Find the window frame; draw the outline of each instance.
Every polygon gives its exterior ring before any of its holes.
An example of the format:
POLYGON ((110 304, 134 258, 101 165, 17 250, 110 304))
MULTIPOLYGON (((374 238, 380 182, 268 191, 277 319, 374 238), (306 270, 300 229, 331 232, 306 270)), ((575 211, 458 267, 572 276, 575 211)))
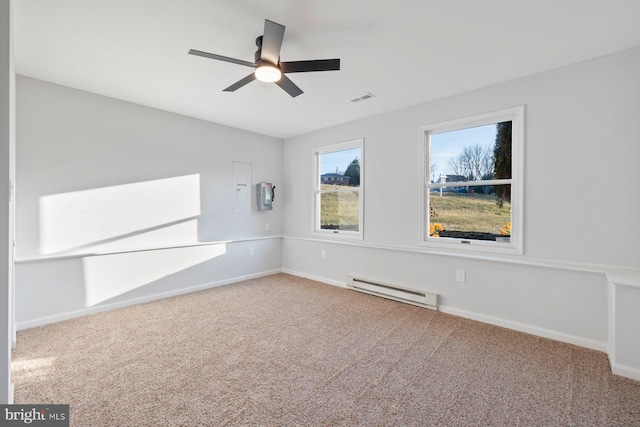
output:
POLYGON ((357 139, 313 149, 314 163, 313 189, 314 193, 314 212, 312 232, 316 235, 326 237, 330 237, 362 240, 364 235, 363 229, 364 221, 364 156, 364 138, 357 139), (349 187, 349 189, 331 190, 321 190, 322 180, 320 165, 320 155, 336 152, 344 151, 355 148, 360 148, 360 182, 358 187, 349 187), (357 190, 359 203, 358 212, 358 231, 322 229, 320 224, 321 218, 321 195, 327 193, 352 192, 357 190))
POLYGON ((516 255, 522 255, 524 246, 523 230, 524 172, 524 105, 515 107, 421 126, 421 165, 423 185, 421 191, 421 217, 420 234, 421 245, 426 247, 469 252, 494 253, 516 255), (459 186, 459 183, 431 183, 430 169, 431 135, 498 123, 507 121, 512 121, 512 174, 510 179, 506 179, 465 182, 465 186, 471 183, 482 183, 478 185, 511 185, 511 238, 509 242, 486 241, 472 239, 433 237, 429 235, 429 225, 430 221, 429 210, 431 193, 429 189, 444 187, 459 186))

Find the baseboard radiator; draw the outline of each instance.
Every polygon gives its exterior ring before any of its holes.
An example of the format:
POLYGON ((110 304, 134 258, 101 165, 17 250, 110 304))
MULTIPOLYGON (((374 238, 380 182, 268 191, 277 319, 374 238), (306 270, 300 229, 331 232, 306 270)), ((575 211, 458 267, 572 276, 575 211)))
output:
POLYGON ((385 298, 434 310, 437 310, 437 294, 432 293, 419 290, 411 289, 376 281, 351 276, 347 276, 347 288, 357 291, 385 298))

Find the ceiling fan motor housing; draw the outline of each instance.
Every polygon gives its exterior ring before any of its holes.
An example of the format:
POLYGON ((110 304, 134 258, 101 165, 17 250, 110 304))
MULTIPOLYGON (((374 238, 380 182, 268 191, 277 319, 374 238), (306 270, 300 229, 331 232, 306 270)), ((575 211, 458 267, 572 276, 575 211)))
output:
POLYGON ((269 62, 262 59, 261 60, 262 52, 262 46, 263 36, 259 36, 258 38, 257 36, 255 43, 258 48, 255 53, 254 56, 254 60, 257 68, 258 67, 262 64, 265 65, 272 65, 276 66, 279 64, 272 64, 269 62))
POLYGON ((260 37, 257 37, 255 42, 257 47, 258 47, 254 55, 254 60, 256 63, 257 64, 261 57, 262 45, 263 36, 258 36, 260 37))
POLYGON ((274 82, 293 98, 304 92, 283 74, 316 71, 325 71, 340 70, 340 59, 330 59, 282 62, 279 55, 284 34, 285 27, 269 20, 265 20, 264 34, 258 37, 255 42, 258 49, 255 53, 253 63, 246 61, 211 53, 191 49, 188 53, 195 55, 254 68, 255 71, 222 91, 233 92, 256 79, 267 82, 274 82))

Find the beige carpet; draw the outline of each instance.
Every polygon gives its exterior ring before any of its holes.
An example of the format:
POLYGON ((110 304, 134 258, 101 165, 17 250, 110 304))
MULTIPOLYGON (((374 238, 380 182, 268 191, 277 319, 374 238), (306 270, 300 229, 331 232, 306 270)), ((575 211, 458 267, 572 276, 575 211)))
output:
POLYGON ((12 367, 16 403, 70 403, 72 426, 568 426, 640 426, 640 383, 612 375, 605 355, 598 352, 338 288, 287 275, 281 274, 18 332, 12 367))

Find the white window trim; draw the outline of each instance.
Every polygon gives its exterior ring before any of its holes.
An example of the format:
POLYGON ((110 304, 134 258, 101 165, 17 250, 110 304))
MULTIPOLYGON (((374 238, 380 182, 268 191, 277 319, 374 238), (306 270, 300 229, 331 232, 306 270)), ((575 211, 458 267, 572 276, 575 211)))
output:
POLYGON ((313 149, 314 165, 313 171, 314 195, 313 199, 314 209, 312 233, 319 236, 362 240, 364 235, 363 231, 364 219, 364 156, 364 138, 358 139, 313 149), (321 183, 320 164, 319 165, 320 155, 335 152, 351 149, 360 147, 360 182, 359 187, 354 187, 348 190, 340 190, 347 192, 358 191, 359 204, 358 221, 358 231, 340 230, 328 230, 320 228, 320 194, 329 192, 320 188, 321 183))
POLYGON ((471 252, 485 252, 518 255, 523 255, 523 242, 524 160, 524 105, 506 109, 428 125, 421 127, 421 166, 423 183, 421 191, 421 222, 420 227, 421 245, 434 248, 471 252), (433 237, 428 235, 429 213, 429 207, 430 187, 460 186, 461 183, 430 184, 430 134, 434 134, 497 123, 512 120, 512 178, 508 180, 499 180, 481 181, 485 185, 511 184, 511 211, 512 235, 509 243, 488 241, 433 237))

